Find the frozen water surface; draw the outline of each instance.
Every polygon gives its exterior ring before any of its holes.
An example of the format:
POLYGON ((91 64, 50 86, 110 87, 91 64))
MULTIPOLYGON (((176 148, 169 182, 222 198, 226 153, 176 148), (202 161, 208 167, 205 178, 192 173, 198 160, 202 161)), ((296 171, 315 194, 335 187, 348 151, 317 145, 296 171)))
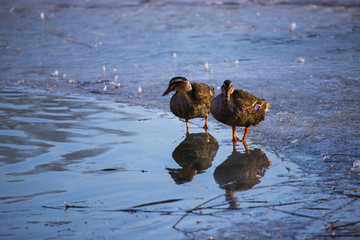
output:
POLYGON ((178 120, 168 113, 128 106, 106 101, 97 101, 91 98, 70 97, 39 92, 22 92, 11 88, 0 92, 2 118, 0 135, 1 141, 1 237, 5 239, 90 238, 127 238, 131 239, 206 238, 213 236, 220 239, 239 237, 261 239, 274 237, 281 231, 282 236, 291 238, 320 237, 335 234, 350 236, 358 236, 358 216, 353 213, 358 207, 358 188, 345 186, 340 182, 336 185, 324 182, 324 177, 315 173, 308 175, 306 167, 300 167, 291 159, 282 158, 277 151, 253 140, 249 141, 250 154, 245 153, 244 145, 238 144, 234 150, 230 137, 230 130, 217 127, 215 123, 211 123, 209 136, 203 131, 200 120, 191 123, 191 133, 185 137, 185 123, 178 120))
POLYGON ((355 239, 360 236, 359 172, 354 170, 359 159, 360 15, 358 1, 126 1, 71 1, 51 2, 18 0, 0 2, 0 93, 1 229, 0 237, 4 239, 45 238, 136 239, 206 239, 210 237, 217 239, 276 239, 321 239, 332 237, 355 239), (235 153, 231 141, 231 129, 210 118, 209 140, 201 128, 204 120, 198 119, 190 121, 190 136, 185 137, 185 124, 169 112, 169 97, 161 97, 170 79, 177 75, 219 87, 225 79, 231 79, 234 85, 272 102, 264 122, 249 131, 248 142, 251 155, 244 154, 244 145, 238 144, 235 153), (65 211, 64 201, 72 206, 65 211))

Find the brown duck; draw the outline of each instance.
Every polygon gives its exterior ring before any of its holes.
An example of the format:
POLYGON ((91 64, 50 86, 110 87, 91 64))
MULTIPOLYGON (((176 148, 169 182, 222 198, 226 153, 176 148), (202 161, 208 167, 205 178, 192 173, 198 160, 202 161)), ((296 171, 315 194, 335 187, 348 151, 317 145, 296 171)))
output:
POLYGON ((239 141, 244 142, 246 141, 247 134, 250 126, 259 124, 260 122, 264 120, 266 111, 269 109, 270 103, 247 92, 242 90, 234 90, 231 80, 225 80, 221 88, 221 93, 212 101, 211 106, 211 113, 215 119, 227 125, 232 126, 233 142, 239 141), (236 126, 240 126, 245 127, 245 131, 242 140, 236 137, 236 126))
POLYGON ((178 76, 180 77, 175 77, 170 80, 169 85, 167 89, 162 96, 166 95, 173 91, 177 91, 172 97, 170 101, 170 108, 174 115, 180 118, 185 119, 186 123, 187 133, 189 133, 188 119, 199 118, 205 117, 205 122, 204 129, 208 129, 208 115, 210 112, 210 108, 211 102, 214 98, 214 88, 205 84, 196 82, 189 82, 186 78, 178 76))

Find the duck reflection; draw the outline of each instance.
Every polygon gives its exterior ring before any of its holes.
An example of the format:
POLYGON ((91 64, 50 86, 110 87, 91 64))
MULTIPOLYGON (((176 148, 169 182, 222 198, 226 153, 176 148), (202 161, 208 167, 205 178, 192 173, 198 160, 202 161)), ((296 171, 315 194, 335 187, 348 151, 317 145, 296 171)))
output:
POLYGON ((177 184, 182 184, 191 181, 195 175, 203 172, 207 169, 212 166, 212 161, 213 161, 219 147, 218 143, 214 137, 207 133, 197 133, 193 134, 187 134, 185 140, 180 143, 175 149, 172 154, 173 159, 182 167, 178 169, 167 168, 171 176, 177 184))
POLYGON ((257 184, 260 183, 260 178, 264 176, 266 170, 271 164, 270 160, 267 158, 266 154, 259 149, 255 149, 251 151, 246 150, 246 153, 241 153, 234 150, 230 156, 221 164, 215 169, 214 174, 214 178, 217 184, 218 183, 220 187, 226 191, 226 199, 229 203, 231 208, 235 208, 239 206, 238 199, 234 197, 234 193, 238 191, 242 191, 250 189, 257 184))

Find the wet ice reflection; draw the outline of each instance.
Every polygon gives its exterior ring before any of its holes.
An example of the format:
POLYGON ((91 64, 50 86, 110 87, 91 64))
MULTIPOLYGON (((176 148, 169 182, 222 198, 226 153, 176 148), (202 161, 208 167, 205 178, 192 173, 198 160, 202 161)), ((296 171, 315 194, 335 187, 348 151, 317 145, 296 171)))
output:
POLYGON ((229 208, 234 208, 239 206, 238 201, 234 194, 239 191, 244 191, 250 189, 257 184, 260 183, 260 179, 264 176, 266 170, 271 164, 271 162, 263 151, 259 149, 250 150, 249 153, 242 153, 235 151, 222 163, 215 169, 214 176, 215 181, 220 185, 218 186, 226 191, 226 199, 229 203, 229 208))
MULTIPOLYGON (((110 149, 105 146, 95 146, 97 145, 94 141, 90 147, 85 147, 82 149, 73 149, 71 143, 82 141, 89 143, 90 136, 97 135, 100 143, 101 136, 109 134, 126 137, 133 136, 133 132, 104 126, 98 121, 104 109, 91 103, 78 99, 64 99, 54 96, 37 96, 30 94, 19 92, 0 92, 0 114, 1 118, 0 131, 0 162, 3 164, 13 164, 30 160, 36 157, 42 157, 45 163, 40 162, 33 169, 22 172, 10 173, 8 174, 17 175, 35 174, 48 171, 65 171, 69 164, 76 163, 84 159, 99 156, 110 149), (51 148, 67 153, 62 154, 60 160, 47 155, 51 148), (86 125, 80 124, 86 120, 86 125)), ((131 118, 131 114, 123 116, 131 118)), ((111 142, 110 138, 105 141, 111 142)))
POLYGON ((209 134, 205 133, 195 133, 191 134, 187 134, 186 138, 175 148, 172 154, 173 159, 182 167, 178 169, 171 168, 167 168, 171 176, 177 184, 181 184, 189 182, 193 179, 195 175, 202 173, 207 169, 211 167, 215 156, 219 147, 217 140, 209 134))
MULTIPOLYGON (((74 239, 124 236, 129 239, 147 238, 166 239, 172 238, 183 239, 182 233, 171 228, 184 215, 188 214, 177 226, 187 233, 197 232, 197 239, 207 239, 210 234, 221 237, 223 229, 237 229, 228 234, 247 236, 245 230, 253 231, 258 225, 265 226, 256 239, 269 238, 269 232, 279 233, 282 219, 286 218, 288 223, 282 234, 294 237, 299 229, 312 235, 323 232, 324 214, 318 211, 318 207, 326 210, 326 220, 330 223, 340 219, 345 224, 359 221, 353 217, 353 209, 358 209, 357 192, 350 191, 342 193, 325 182, 326 188, 316 188, 319 178, 304 172, 289 160, 264 148, 267 142, 255 143, 256 135, 249 139, 249 148, 238 145, 238 150, 233 151, 233 144, 228 141, 228 131, 210 125, 211 135, 206 135, 201 127, 202 123, 193 128, 202 133, 190 134, 183 138, 183 122, 172 116, 142 109, 84 98, 73 98, 33 92, 19 92, 14 91, 0 91, 0 158, 2 177, 0 183, 2 191, 0 198, 0 231, 6 239, 26 239, 30 235, 34 238, 60 238, 69 233, 74 235, 74 239), (85 209, 72 208, 65 212, 64 201, 73 206, 89 206, 85 209), (304 217, 310 221, 299 221, 299 216, 304 217), (202 206, 189 215, 189 210, 202 206)), ((249 238, 255 237, 250 233, 249 238)))

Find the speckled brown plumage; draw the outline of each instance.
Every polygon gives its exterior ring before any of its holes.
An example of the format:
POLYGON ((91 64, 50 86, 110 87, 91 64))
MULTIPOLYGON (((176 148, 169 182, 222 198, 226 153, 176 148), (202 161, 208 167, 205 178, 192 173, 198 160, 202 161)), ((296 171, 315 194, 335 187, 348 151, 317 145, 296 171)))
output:
POLYGON ((226 80, 222 86, 220 94, 212 101, 211 106, 211 113, 215 119, 227 125, 232 126, 233 130, 233 141, 235 142, 239 140, 236 136, 235 131, 236 126, 240 126, 245 127, 245 133, 241 141, 245 141, 247 136, 248 128, 252 125, 256 125, 265 119, 265 114, 270 105, 270 103, 247 92, 242 90, 234 90, 233 86, 231 81, 226 80))
POLYGON ((185 119, 187 127, 187 133, 188 131, 188 120, 195 118, 205 118, 205 124, 204 128, 207 129, 208 128, 207 123, 208 114, 210 113, 210 108, 211 102, 214 98, 214 88, 202 83, 194 82, 189 82, 186 78, 180 77, 175 77, 170 80, 168 89, 163 93, 163 96, 173 91, 177 91, 172 97, 170 101, 170 108, 174 115, 180 118, 185 119))

